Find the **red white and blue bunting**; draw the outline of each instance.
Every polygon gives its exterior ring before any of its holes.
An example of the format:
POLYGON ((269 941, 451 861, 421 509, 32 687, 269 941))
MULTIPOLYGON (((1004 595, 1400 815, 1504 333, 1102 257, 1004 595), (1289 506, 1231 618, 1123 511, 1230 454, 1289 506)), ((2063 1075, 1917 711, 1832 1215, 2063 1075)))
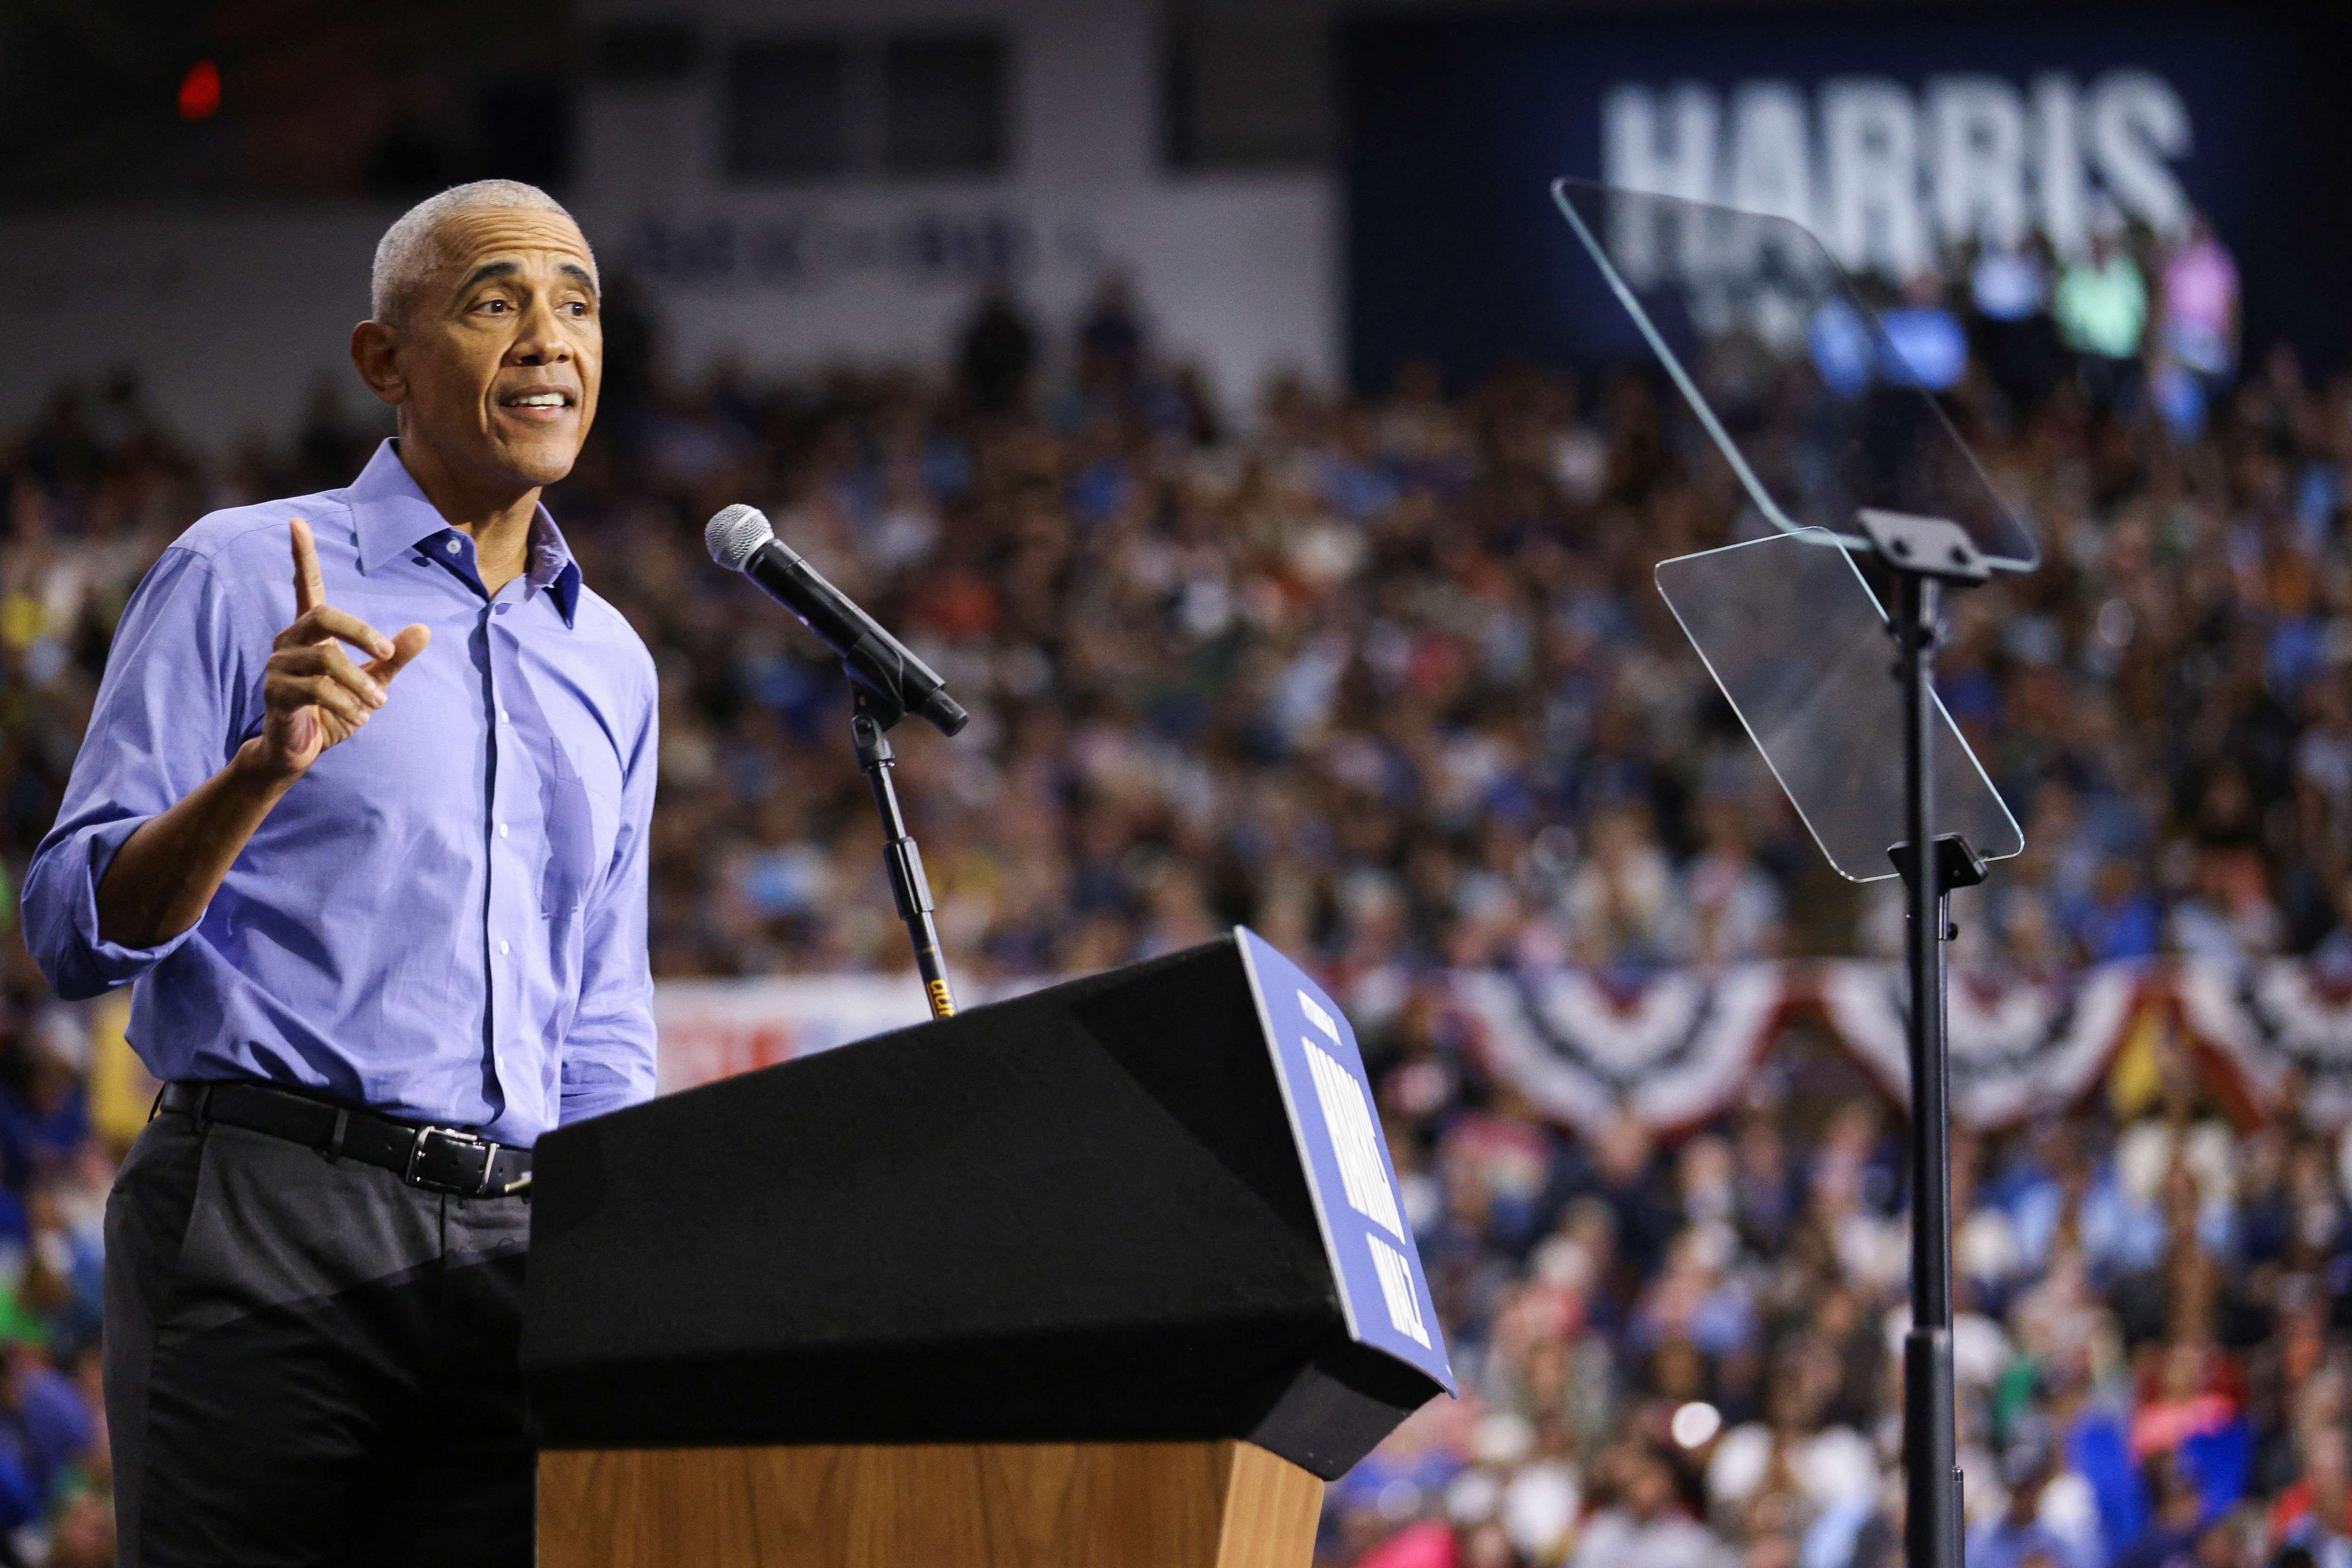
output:
MULTIPOLYGON (((1954 972, 1948 989, 1947 1033, 1950 1047, 1952 1113, 1956 1121, 1978 1128, 1998 1127, 2071 1105, 2096 1084, 2128 1032, 2142 989, 2142 965, 2121 963, 2099 966, 2077 975, 2045 982, 1975 967, 1954 972)), ((1822 965, 1816 973, 1819 1000, 1832 1029, 1899 1104, 1909 1102, 1907 985, 1900 965, 1844 962, 1822 965)))
MULTIPOLYGON (((1472 1060, 1548 1120, 1592 1134, 1628 1113, 1665 1132, 1705 1120, 1730 1105, 1793 1018, 1821 1025, 1896 1103, 1908 1100, 1903 983, 1897 966, 1863 962, 1788 963, 1655 973, 1622 984, 1577 969, 1462 971, 1403 981, 1407 989, 1434 988, 1450 1009, 1472 1060)), ((2119 1049, 2144 1026, 2156 1037, 2179 1028, 2211 1082, 2242 1113, 2265 1114, 2290 1109, 2322 1128, 2352 1123, 2352 984, 2308 963, 2284 960, 2249 966, 2180 961, 2104 965, 2070 976, 2038 979, 1976 968, 1955 971, 1948 1001, 1956 1121, 1991 1129, 2073 1106, 2099 1085, 2119 1049)), ((655 996, 665 1090, 680 1089, 922 1020, 920 991, 903 977, 855 974, 660 984, 655 996)), ((1337 993, 1359 1017, 1391 1011, 1341 986, 1337 993)), ((965 985, 977 996, 1028 987, 965 985)))
POLYGON ((2192 1035, 2222 1059, 2257 1109, 2271 1114, 2293 1107, 2306 1122, 2333 1127, 2352 1120, 2352 987, 2340 976, 2290 960, 2242 964, 2210 961, 2183 961, 2174 973, 2174 989, 2183 1023, 2192 1035))
POLYGON ((1713 972, 1664 972, 1638 985, 1612 989, 1583 970, 1459 972, 1453 976, 1450 997, 1472 1023, 1471 1039, 1488 1073, 1520 1094, 1547 1117, 1594 1136, 1628 1112, 1652 1126, 1666 1130, 1706 1119, 1727 1105, 1775 1034, 1787 989, 1779 965, 1751 964, 1713 972))

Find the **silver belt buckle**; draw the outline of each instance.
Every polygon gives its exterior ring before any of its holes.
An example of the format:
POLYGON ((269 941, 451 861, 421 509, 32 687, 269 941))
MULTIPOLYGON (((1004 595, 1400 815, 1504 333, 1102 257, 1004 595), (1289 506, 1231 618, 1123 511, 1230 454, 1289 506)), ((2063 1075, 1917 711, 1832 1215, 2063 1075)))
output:
POLYGON ((422 1188, 436 1186, 465 1195, 482 1195, 488 1192, 493 1166, 500 1145, 467 1131, 427 1125, 417 1130, 402 1179, 409 1184, 422 1188), (438 1137, 446 1143, 484 1152, 479 1173, 467 1183, 437 1181, 425 1175, 420 1169, 426 1152, 428 1142, 438 1137))

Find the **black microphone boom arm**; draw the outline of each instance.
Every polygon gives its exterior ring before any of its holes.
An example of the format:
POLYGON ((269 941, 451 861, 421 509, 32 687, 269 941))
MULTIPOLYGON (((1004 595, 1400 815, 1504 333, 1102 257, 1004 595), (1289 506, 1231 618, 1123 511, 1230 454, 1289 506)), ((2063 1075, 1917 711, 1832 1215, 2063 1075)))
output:
POLYGON ((967 713, 945 690, 945 681, 936 671, 873 620, 788 546, 774 539, 765 547, 785 556, 781 574, 805 585, 798 603, 786 601, 787 607, 840 657, 845 674, 866 700, 868 710, 886 731, 909 712, 923 716, 948 735, 957 733, 969 719, 967 713))
POLYGON ((969 713, 946 691, 943 679, 777 537, 765 516, 747 504, 722 509, 706 527, 705 541, 715 563, 749 577, 813 631, 837 657, 876 722, 887 731, 910 712, 923 717, 947 735, 954 735, 968 723, 969 713))

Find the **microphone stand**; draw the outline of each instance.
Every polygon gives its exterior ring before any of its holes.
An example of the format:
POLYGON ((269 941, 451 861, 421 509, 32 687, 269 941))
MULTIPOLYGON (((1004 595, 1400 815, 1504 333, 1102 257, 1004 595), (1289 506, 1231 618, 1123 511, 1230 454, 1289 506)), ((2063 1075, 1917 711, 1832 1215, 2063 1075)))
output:
POLYGON ((956 1004, 946 973, 933 915, 935 907, 918 847, 908 833, 890 776, 897 759, 886 731, 903 713, 890 713, 886 721, 862 685, 856 685, 851 732, 858 766, 866 774, 886 834, 885 860, 899 917, 908 929, 933 1019, 944 1019, 956 1014, 956 1004))

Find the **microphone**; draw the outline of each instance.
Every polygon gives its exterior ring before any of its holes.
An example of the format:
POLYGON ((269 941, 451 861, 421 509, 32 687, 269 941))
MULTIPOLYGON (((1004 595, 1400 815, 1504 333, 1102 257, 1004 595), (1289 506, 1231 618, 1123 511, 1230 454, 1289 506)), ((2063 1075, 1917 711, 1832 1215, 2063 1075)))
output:
POLYGON ((884 730, 909 712, 922 716, 946 735, 956 735, 968 723, 968 711, 945 691, 944 679, 778 538, 767 518, 754 507, 738 503, 718 512, 706 527, 705 542, 715 563, 745 575, 810 628, 842 659, 845 672, 869 702, 879 709, 884 730))

